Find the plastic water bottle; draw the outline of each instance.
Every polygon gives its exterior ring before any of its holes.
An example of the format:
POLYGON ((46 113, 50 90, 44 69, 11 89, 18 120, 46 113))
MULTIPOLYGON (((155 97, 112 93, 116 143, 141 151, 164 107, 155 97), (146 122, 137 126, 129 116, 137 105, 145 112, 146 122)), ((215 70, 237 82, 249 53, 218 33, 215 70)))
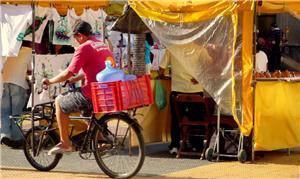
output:
POLYGON ((130 74, 125 74, 124 79, 126 81, 132 80, 136 80, 137 79, 136 75, 130 74))
POLYGON ((108 82, 119 81, 123 81, 124 79, 124 75, 125 75, 123 71, 121 70, 116 69, 112 67, 110 59, 105 61, 106 68, 100 72, 96 75, 96 78, 98 82, 108 82))

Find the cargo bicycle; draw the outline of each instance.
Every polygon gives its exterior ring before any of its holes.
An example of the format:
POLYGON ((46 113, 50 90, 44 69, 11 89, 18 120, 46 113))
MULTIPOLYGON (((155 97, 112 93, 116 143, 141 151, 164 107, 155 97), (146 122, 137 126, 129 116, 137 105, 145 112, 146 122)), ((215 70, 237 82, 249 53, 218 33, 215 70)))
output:
MULTIPOLYGON (((106 113, 101 117, 97 119, 97 114, 92 110, 84 112, 90 113, 90 115, 70 116, 70 120, 81 120, 86 122, 88 127, 86 130, 78 134, 74 135, 74 126, 70 126, 69 135, 71 141, 74 148, 74 152, 77 151, 81 159, 95 159, 98 165, 103 172, 110 177, 115 178, 129 178, 137 174, 143 165, 145 157, 145 148, 144 139, 142 133, 142 129, 135 117, 137 108, 135 107, 126 110, 106 113)), ((46 153, 60 141, 56 126, 54 101, 34 106, 33 110, 20 116, 13 116, 11 117, 19 127, 22 132, 22 124, 24 120, 31 120, 34 124, 26 133, 22 133, 25 140, 23 150, 26 158, 31 165, 38 170, 43 171, 49 171, 56 167, 63 155, 64 154, 49 155, 46 153)))

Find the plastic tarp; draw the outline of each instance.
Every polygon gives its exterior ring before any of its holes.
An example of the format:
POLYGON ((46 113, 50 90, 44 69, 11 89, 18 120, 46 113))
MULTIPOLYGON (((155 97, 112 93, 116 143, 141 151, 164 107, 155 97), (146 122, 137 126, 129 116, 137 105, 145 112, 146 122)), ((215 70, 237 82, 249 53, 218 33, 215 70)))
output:
POLYGON ((252 90, 250 86, 252 70, 252 31, 253 13, 251 13, 251 4, 242 4, 244 8, 248 9, 247 14, 238 10, 241 4, 231 1, 189 1, 171 2, 167 1, 161 4, 157 1, 145 2, 130 1, 131 6, 142 18, 151 30, 161 41, 175 58, 181 59, 182 67, 190 73, 204 88, 214 99, 224 113, 232 114, 244 135, 249 135, 252 128, 252 90), (244 120, 241 112, 245 105, 247 118, 244 120), (247 37, 242 36, 244 29, 251 33, 245 36, 247 37), (242 54, 242 49, 249 51, 242 54), (204 54, 208 54, 211 58, 207 58, 204 54), (243 105, 244 101, 251 104, 243 105), (241 46, 243 43, 250 47, 241 46), (248 89, 247 93, 241 93, 245 90, 248 89), (242 76, 247 76, 246 81, 242 76), (249 20, 244 24, 243 20, 249 20), (242 59, 246 59, 245 65, 242 59), (244 94, 248 95, 243 97, 244 94))

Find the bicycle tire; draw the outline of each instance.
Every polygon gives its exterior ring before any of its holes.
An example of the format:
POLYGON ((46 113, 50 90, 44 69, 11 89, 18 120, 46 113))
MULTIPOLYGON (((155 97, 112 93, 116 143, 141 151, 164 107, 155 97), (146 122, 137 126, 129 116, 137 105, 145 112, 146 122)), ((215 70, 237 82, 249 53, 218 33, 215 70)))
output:
POLYGON ((100 124, 104 129, 100 129, 97 125, 93 133, 92 145, 94 152, 95 159, 98 165, 104 173, 110 177, 115 178, 129 178, 137 174, 141 168, 144 162, 145 156, 145 148, 144 139, 142 135, 141 129, 137 123, 127 115, 123 113, 124 114, 115 114, 107 115, 103 117, 99 120, 100 124), (105 139, 99 140, 99 135, 102 135, 105 139))
POLYGON ((25 138, 27 142, 24 143, 24 145, 23 150, 26 158, 31 165, 38 170, 43 171, 49 171, 57 166, 58 163, 62 156, 62 154, 58 154, 49 156, 47 152, 59 142, 59 138, 58 137, 54 131, 46 132, 41 141, 41 135, 43 131, 44 130, 40 127, 35 127, 34 130, 34 147, 38 148, 39 141, 40 142, 41 142, 41 150, 39 151, 37 156, 34 156, 33 153, 32 146, 31 148, 32 134, 33 130, 31 129, 26 133, 25 138))

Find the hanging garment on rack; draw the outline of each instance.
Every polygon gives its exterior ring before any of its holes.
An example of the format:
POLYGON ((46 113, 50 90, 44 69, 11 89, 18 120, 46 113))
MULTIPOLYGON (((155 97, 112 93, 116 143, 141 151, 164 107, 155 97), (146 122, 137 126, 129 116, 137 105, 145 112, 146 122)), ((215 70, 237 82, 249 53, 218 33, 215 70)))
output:
POLYGON ((155 43, 151 48, 151 52, 153 55, 153 60, 151 66, 151 70, 157 71, 158 69, 159 71, 159 67, 160 61, 161 61, 163 57, 165 52, 165 48, 161 47, 159 44, 155 43))
POLYGON ((113 53, 114 57, 116 60, 117 66, 118 66, 122 67, 121 66, 120 62, 122 62, 122 55, 125 47, 124 40, 124 39, 121 33, 116 31, 110 31, 109 38, 112 44, 113 48, 113 53))
POLYGON ((24 38, 26 29, 32 24, 32 11, 31 6, 27 5, 2 5, 0 6, 1 12, 1 26, 0 34, 1 32, 0 48, 1 56, 18 56, 21 45, 24 38))
MULTIPOLYGON (((36 82, 34 88, 34 105, 40 104, 45 102, 49 102, 54 100, 53 97, 58 95, 64 92, 68 91, 68 87, 64 87, 62 83, 53 84, 46 90, 43 89, 42 84, 42 79, 45 78, 51 78, 55 76, 68 67, 69 64, 73 56, 73 54, 63 54, 61 55, 36 55, 35 71, 34 75, 35 75, 36 82)), ((32 106, 31 105, 31 101, 32 95, 31 95, 29 100, 28 107, 32 106)))
POLYGON ((67 16, 66 16, 68 20, 69 24, 72 30, 74 27, 78 22, 78 21, 82 20, 82 18, 83 16, 84 18, 86 11, 84 10, 81 16, 77 15, 75 9, 74 8, 68 9, 67 16))
MULTIPOLYGON (((49 19, 53 18, 50 16, 52 16, 51 9, 49 8, 38 6, 35 9, 35 42, 37 43, 41 43, 43 34, 46 26, 49 20, 49 19)), ((26 31, 24 40, 31 41, 32 41, 32 30, 30 26, 26 31)))
MULTIPOLYGON (((73 32, 73 30, 77 23, 81 20, 82 20, 82 17, 84 17, 86 12, 84 9, 83 13, 80 16, 76 14, 76 12, 74 8, 70 8, 72 9, 68 9, 67 16, 66 16, 68 20, 69 24, 71 28, 71 32, 73 32)), ((72 34, 71 36, 70 39, 71 37, 70 45, 74 47, 78 47, 79 45, 73 36, 72 34)))
POLYGON ((88 10, 87 8, 81 17, 81 19, 89 23, 92 27, 93 34, 95 35, 98 40, 103 40, 103 28, 104 28, 103 24, 107 15, 102 9, 94 10, 89 8, 88 10))
POLYGON ((71 43, 72 29, 69 22, 68 23, 68 18, 65 16, 60 16, 56 9, 54 8, 51 9, 52 13, 52 18, 54 23, 53 38, 53 44, 60 45, 70 45, 71 43))

